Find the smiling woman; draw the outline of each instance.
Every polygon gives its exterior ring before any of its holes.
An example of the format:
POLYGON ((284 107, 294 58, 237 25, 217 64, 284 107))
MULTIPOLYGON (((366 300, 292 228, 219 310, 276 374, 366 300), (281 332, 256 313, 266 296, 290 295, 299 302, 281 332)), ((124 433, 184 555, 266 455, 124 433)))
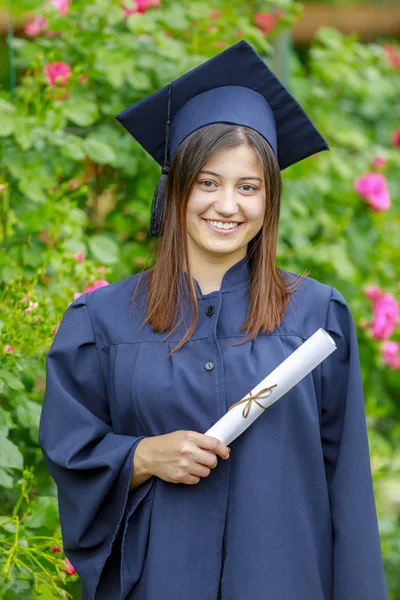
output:
MULTIPOLYGON (((219 150, 210 158, 201 170, 189 196, 186 215, 186 223, 188 238, 188 247, 191 273, 199 283, 202 290, 212 291, 219 288, 224 272, 247 254, 248 244, 259 232, 263 224, 266 205, 263 165, 260 157, 247 140, 244 129, 231 133, 227 130, 228 135, 237 135, 239 146, 219 150), (203 179, 207 174, 214 179, 203 179)), ((226 129, 237 127, 232 125, 225 125, 226 129)), ((209 124, 205 129, 218 126, 209 124)))
POLYGON ((157 332, 171 331, 179 325, 177 319, 177 301, 180 302, 178 273, 182 268, 189 276, 187 283, 192 302, 192 323, 186 334, 173 350, 178 350, 193 333, 198 312, 195 285, 199 286, 201 292, 209 293, 220 288, 224 273, 246 255, 252 268, 250 287, 250 311, 242 329, 254 337, 260 331, 271 331, 281 322, 291 294, 297 289, 305 275, 290 277, 276 265, 276 256, 282 180, 278 161, 270 145, 260 133, 251 128, 229 123, 211 123, 191 133, 177 148, 170 165, 165 193, 165 205, 161 225, 162 233, 157 261, 149 275, 149 299, 147 320, 157 332), (231 223, 236 223, 233 228, 225 229, 231 223))
POLYGON ((168 599, 234 600, 325 600, 387 600, 372 481, 357 342, 353 317, 341 293, 330 285, 277 268, 276 259, 282 169, 329 147, 300 106, 246 41, 241 42, 124 111, 118 116, 130 132, 164 168, 152 207, 155 230, 161 234, 158 258, 153 268, 81 296, 68 307, 48 356, 46 390, 40 429, 40 443, 57 485, 65 552, 83 580, 84 600, 153 600, 168 599), (285 395, 232 443, 232 452, 221 440, 203 433, 321 327, 332 336, 338 349, 285 395))

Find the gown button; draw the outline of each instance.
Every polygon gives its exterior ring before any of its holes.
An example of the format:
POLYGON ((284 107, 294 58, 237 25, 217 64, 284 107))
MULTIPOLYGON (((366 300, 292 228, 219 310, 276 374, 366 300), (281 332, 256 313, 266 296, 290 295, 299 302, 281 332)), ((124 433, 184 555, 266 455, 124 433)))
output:
POLYGON ((207 361, 204 366, 207 371, 209 371, 213 370, 215 365, 213 361, 207 361))
POLYGON ((206 312, 206 315, 210 317, 211 316, 214 314, 215 310, 214 305, 213 307, 212 305, 208 307, 205 312, 206 312))

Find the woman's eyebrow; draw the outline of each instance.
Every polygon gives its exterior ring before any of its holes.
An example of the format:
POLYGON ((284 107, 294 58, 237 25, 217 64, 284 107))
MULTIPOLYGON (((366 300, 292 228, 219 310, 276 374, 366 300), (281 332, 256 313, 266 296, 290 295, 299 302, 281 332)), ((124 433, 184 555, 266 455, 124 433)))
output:
MULTIPOLYGON (((239 180, 247 180, 249 179, 263 181, 260 177, 254 176, 248 176, 244 177, 240 177, 239 180)), ((214 172, 206 170, 201 170, 200 173, 213 175, 217 177, 222 177, 222 176, 214 172)))

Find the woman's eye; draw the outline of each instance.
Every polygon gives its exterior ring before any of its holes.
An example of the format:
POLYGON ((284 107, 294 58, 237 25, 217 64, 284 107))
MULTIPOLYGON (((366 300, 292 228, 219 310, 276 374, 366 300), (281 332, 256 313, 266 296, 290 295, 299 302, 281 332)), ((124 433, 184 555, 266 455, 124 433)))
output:
POLYGON ((244 191, 256 191, 257 189, 257 188, 249 184, 244 184, 240 187, 246 188, 244 187, 249 188, 251 188, 244 191))
MULTIPOLYGON (((213 184, 215 183, 209 180, 204 180, 199 182, 201 183, 199 184, 209 184, 209 183, 213 184)), ((210 187, 212 186, 206 185, 204 186, 206 187, 210 187)))
MULTIPOLYGON (((248 188, 243 190, 246 192, 255 191, 257 191, 258 188, 249 184, 243 184, 243 185, 239 187, 244 188, 248 188)), ((205 180, 198 182, 201 184, 199 185, 203 185, 207 188, 211 188, 213 185, 217 185, 215 183, 210 180, 205 180)))

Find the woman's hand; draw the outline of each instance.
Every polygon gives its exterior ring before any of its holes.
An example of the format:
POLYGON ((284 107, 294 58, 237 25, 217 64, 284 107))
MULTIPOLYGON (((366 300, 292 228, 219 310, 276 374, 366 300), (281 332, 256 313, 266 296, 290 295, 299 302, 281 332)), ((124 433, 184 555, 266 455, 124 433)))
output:
POLYGON ((224 459, 229 458, 230 449, 224 443, 213 437, 190 430, 179 430, 172 433, 144 438, 138 443, 134 456, 134 471, 133 482, 142 482, 154 475, 168 482, 191 484, 199 483, 201 477, 207 477, 211 471, 218 463, 217 455, 224 459))

